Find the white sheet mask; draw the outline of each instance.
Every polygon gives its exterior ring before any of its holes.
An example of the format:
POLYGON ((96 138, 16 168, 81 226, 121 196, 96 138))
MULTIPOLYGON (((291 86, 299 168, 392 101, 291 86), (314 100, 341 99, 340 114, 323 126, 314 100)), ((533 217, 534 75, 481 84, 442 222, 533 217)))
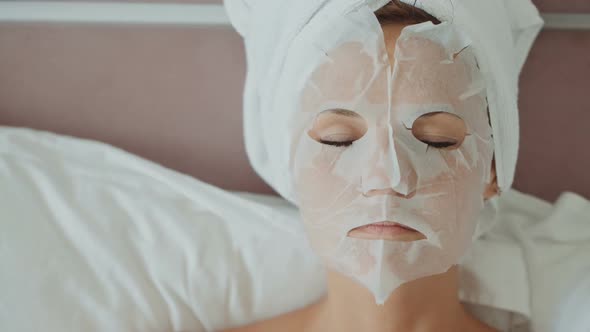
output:
POLYGON ((309 56, 311 68, 298 88, 291 91, 298 108, 292 119, 290 164, 294 187, 305 228, 313 248, 327 266, 358 281, 373 293, 378 304, 382 304, 396 288, 408 281, 444 272, 457 263, 470 246, 478 214, 483 207, 483 191, 489 182, 493 155, 493 141, 486 111, 485 85, 469 46, 470 40, 447 21, 437 25, 429 22, 406 26, 397 40, 394 67, 390 65, 382 29, 373 12, 363 6, 330 22, 306 46, 318 56, 309 56), (415 121, 432 112, 447 112, 457 116, 467 129, 463 141, 454 148, 438 149, 419 140, 412 131, 415 121), (380 239, 371 240, 348 237, 348 232, 357 227, 381 221, 396 222, 420 231, 427 239, 405 242, 380 239), (320 141, 355 141, 349 146, 331 146, 320 141))

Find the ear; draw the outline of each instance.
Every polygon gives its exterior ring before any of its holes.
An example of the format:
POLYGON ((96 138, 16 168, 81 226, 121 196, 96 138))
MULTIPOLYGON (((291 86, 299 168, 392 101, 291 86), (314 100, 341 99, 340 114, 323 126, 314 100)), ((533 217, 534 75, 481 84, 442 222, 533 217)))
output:
POLYGON ((500 191, 498 186, 496 173, 495 160, 495 156, 492 161, 491 174, 491 178, 492 178, 491 182, 487 184, 483 194, 484 198, 484 200, 487 200, 491 198, 496 195, 498 195, 500 191))

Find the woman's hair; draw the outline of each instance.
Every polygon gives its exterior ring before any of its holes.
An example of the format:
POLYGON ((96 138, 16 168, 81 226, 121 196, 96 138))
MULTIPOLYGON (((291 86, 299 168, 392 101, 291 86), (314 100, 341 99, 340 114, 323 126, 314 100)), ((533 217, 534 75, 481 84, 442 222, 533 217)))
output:
POLYGON ((430 21, 436 24, 440 24, 439 20, 425 11, 414 6, 405 3, 400 0, 392 0, 374 13, 382 25, 390 23, 402 23, 415 24, 430 21))

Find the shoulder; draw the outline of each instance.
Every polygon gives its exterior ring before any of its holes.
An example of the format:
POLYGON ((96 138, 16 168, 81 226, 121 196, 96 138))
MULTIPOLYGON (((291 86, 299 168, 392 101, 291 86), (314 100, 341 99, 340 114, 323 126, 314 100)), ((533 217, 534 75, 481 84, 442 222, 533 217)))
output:
POLYGON ((222 331, 223 332, 274 332, 278 331, 285 332, 300 332, 305 331, 310 315, 310 308, 304 308, 291 312, 266 320, 259 321, 249 325, 234 328, 222 331))

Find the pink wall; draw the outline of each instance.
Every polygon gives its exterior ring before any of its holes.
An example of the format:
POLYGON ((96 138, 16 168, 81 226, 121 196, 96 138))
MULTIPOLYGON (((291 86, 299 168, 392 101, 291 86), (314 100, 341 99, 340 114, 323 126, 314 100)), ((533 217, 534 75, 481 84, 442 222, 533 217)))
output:
POLYGON ((590 197, 590 65, 590 31, 544 31, 540 35, 523 70, 520 85, 520 111, 521 141, 519 159, 514 184, 515 188, 552 200, 562 191, 569 190, 590 197))
MULTIPOLYGON (((33 127, 107 142, 224 188, 262 192, 270 192, 249 166, 243 147, 241 115, 241 96, 245 71, 244 56, 240 37, 229 28, 82 25, 10 24, 0 24, 0 124, 33 127)), ((518 189, 552 201, 564 189, 590 197, 590 154, 588 146, 590 136, 590 31, 543 31, 540 36, 524 69, 521 82, 521 147, 515 185, 518 189)), ((553 11, 590 11, 590 2, 585 1, 537 1, 541 8, 553 11)))
MULTIPOLYGON (((568 12, 572 13, 577 12, 590 12, 590 2, 587 0, 531 0, 538 7, 540 11, 547 12, 568 12)), ((208 4, 222 4, 223 0, 174 0, 173 3, 185 3, 208 4)), ((160 0, 101 0, 101 2, 126 2, 161 3, 166 1, 160 0)), ((81 2, 81 0, 66 0, 64 1, 81 2)))

